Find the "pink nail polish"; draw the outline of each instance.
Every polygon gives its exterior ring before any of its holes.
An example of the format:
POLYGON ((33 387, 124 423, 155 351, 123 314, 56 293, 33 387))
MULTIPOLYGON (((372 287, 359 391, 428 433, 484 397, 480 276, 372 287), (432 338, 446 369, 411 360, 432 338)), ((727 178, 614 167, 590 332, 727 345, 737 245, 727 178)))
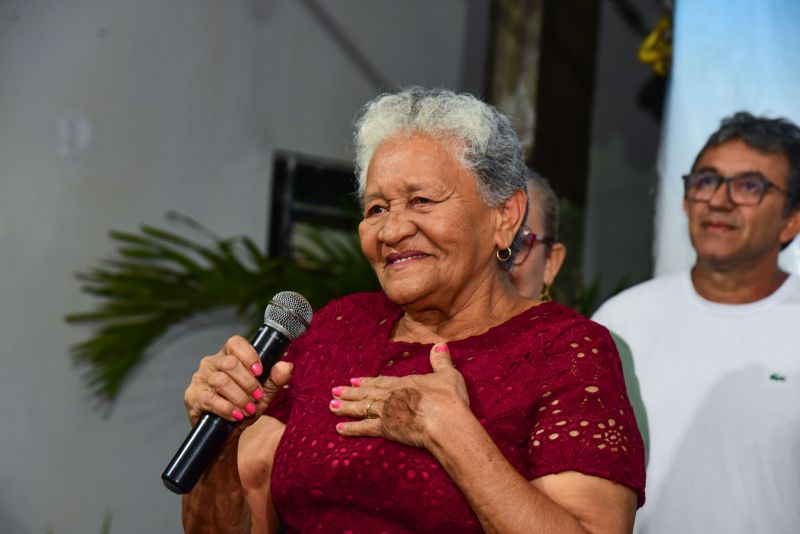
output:
POLYGON ((332 389, 332 395, 336 397, 342 396, 341 395, 342 393, 344 388, 340 386, 338 386, 333 388, 332 389))
POLYGON ((437 345, 434 349, 435 352, 448 352, 448 348, 446 344, 440 344, 442 345, 437 345))
POLYGON ((264 394, 262 389, 260 387, 253 391, 252 396, 256 401, 260 400, 262 399, 264 394))
POLYGON ((238 409, 234 409, 232 413, 232 415, 237 421, 241 421, 244 417, 244 414, 238 409))
POLYGON ((251 402, 250 401, 245 407, 246 412, 250 415, 251 415, 256 412, 254 411, 256 410, 254 404, 251 402))
POLYGON ((263 368, 260 362, 258 362, 253 364, 250 368, 252 372, 255 376, 260 376, 263 371, 263 368))
POLYGON ((361 384, 361 379, 359 378, 351 378, 350 381, 351 385, 355 387, 359 387, 361 384))
POLYGON ((345 423, 337 423, 336 428, 337 431, 341 431, 344 429, 345 425, 345 423))
POLYGON ((342 405, 342 401, 338 399, 335 399, 330 401, 330 406, 335 409, 337 409, 341 407, 342 405))

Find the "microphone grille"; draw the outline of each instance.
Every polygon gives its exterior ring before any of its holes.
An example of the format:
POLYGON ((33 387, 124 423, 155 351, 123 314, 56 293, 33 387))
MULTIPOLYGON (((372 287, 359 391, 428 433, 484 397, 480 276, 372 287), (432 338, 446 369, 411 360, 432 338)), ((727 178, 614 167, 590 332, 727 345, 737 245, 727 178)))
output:
POLYGON ((265 310, 264 317, 264 322, 282 328, 288 336, 292 340, 303 334, 309 326, 313 314, 311 306, 305 298, 296 292, 288 291, 284 291, 276 294, 270 301, 265 310))

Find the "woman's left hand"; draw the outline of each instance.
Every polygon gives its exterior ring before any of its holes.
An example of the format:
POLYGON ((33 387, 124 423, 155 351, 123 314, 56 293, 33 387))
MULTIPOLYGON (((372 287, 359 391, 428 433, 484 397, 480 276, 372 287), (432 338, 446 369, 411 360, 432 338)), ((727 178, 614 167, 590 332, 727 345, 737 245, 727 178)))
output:
POLYGON ((372 378, 352 378, 350 387, 342 386, 333 388, 330 410, 337 415, 363 419, 359 421, 343 422, 336 425, 339 434, 347 436, 380 436, 406 445, 427 448, 429 438, 440 430, 453 424, 453 418, 469 410, 469 400, 463 376, 454 367, 446 344, 435 344, 431 351, 430 360, 433 372, 425 375, 412 375, 401 377, 380 376, 372 378))

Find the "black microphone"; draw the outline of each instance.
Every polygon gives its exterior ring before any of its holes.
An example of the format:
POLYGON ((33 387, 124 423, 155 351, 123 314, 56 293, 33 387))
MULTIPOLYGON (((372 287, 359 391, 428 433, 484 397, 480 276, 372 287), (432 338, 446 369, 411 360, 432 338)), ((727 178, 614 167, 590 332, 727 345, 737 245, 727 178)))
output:
MULTIPOLYGON (((207 468, 212 462, 236 424, 211 413, 204 413, 191 431, 162 474, 162 481, 168 489, 177 494, 189 493, 207 468)), ((259 380, 263 385, 269 375, 269 370, 279 359, 290 342, 304 333, 308 327, 312 317, 312 309, 307 300, 296 292, 285 291, 276 294, 266 307, 264 315, 264 323, 253 336, 250 342, 259 355, 263 370, 259 380)))

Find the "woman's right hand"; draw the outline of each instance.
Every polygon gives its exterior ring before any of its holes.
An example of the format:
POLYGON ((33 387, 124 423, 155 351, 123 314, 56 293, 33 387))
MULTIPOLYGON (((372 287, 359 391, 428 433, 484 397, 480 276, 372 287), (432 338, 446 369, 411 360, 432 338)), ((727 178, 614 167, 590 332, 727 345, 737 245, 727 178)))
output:
POLYGON ((204 357, 201 361, 198 370, 193 374, 191 382, 184 395, 184 401, 190 422, 193 427, 204 412, 214 413, 227 420, 234 422, 244 421, 244 427, 250 424, 263 414, 274 395, 290 381, 293 364, 286 362, 278 362, 272 368, 268 379, 262 387, 258 378, 264 371, 256 351, 246 339, 240 336, 232 336, 216 354, 204 357))

